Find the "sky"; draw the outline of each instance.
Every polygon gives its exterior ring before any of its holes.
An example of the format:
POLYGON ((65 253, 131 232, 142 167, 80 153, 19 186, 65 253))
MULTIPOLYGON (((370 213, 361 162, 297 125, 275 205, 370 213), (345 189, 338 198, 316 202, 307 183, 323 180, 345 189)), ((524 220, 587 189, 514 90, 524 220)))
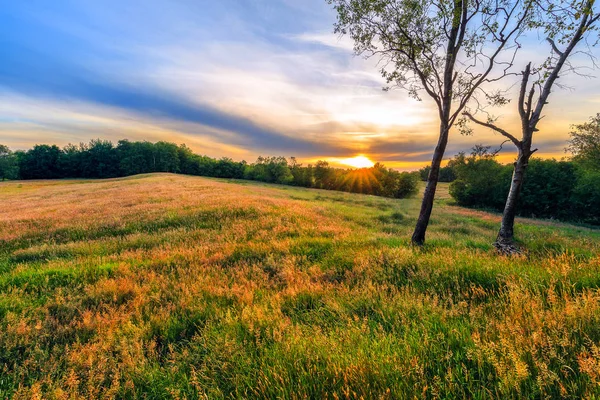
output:
MULTIPOLYGON (((438 136, 438 115, 432 102, 412 100, 403 90, 383 91, 384 82, 378 72, 376 60, 353 56, 352 43, 332 33, 336 15, 326 0, 29 0, 5 2, 0 11, 0 142, 18 150, 44 143, 63 145, 101 138, 116 141, 123 139, 185 143, 197 153, 252 162, 260 155, 294 156, 307 163, 325 159, 333 163, 362 154, 389 167, 410 171, 428 164, 438 136)), ((536 138, 539 156, 562 158, 570 124, 583 122, 600 110, 600 81, 572 74, 560 79, 567 88, 554 91, 536 138)), ((486 129, 477 129, 471 137, 452 132, 446 158, 480 143, 497 148, 504 139, 486 129)), ((499 124, 518 133, 518 122, 513 108, 499 110, 499 124)), ((546 45, 540 38, 529 39, 531 59, 546 45)), ((500 159, 507 162, 514 156, 508 143, 500 159)))

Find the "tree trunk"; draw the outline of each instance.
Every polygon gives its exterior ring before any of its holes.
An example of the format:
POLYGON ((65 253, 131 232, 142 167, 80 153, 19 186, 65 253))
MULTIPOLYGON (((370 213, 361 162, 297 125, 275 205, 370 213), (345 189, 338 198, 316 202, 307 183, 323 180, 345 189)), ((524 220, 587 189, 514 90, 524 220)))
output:
POLYGON ((439 177, 440 168, 448 141, 448 127, 443 123, 440 128, 440 135, 438 143, 435 149, 432 161, 431 168, 423 198, 419 216, 412 238, 412 243, 416 245, 423 245, 425 241, 425 236, 433 207, 436 190, 439 177))
POLYGON ((510 190, 506 201, 500 229, 495 243, 495 247, 502 252, 507 253, 514 253, 519 251, 514 244, 514 223, 516 215, 516 209, 518 200, 522 187, 525 173, 531 153, 519 147, 519 152, 513 173, 510 190))

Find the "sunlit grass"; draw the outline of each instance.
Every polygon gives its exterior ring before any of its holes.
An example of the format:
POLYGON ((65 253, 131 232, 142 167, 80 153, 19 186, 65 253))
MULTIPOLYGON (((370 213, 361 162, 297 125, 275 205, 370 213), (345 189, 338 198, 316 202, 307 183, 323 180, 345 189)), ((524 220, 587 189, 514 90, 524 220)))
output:
POLYGON ((592 397, 600 395, 600 231, 545 221, 519 221, 517 236, 531 250, 525 255, 511 259, 494 254, 492 247, 500 216, 456 207, 443 194, 436 206, 425 248, 410 248, 409 239, 419 208, 419 199, 398 200, 336 192, 161 174, 106 181, 16 182, 0 184, 0 397, 31 398, 361 398, 443 398, 592 397))

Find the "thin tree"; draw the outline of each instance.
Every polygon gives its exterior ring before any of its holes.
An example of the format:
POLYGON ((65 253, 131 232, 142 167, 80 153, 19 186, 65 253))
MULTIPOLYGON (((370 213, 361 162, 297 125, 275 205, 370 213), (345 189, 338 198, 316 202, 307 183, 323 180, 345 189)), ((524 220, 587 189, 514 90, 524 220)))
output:
MULTIPOLYGON (((595 0, 575 0, 567 4, 560 2, 555 4, 549 2, 542 6, 545 13, 545 20, 538 22, 538 26, 542 28, 547 35, 547 40, 550 50, 550 55, 542 65, 534 71, 530 61, 523 71, 517 105, 521 123, 521 139, 495 124, 493 118, 483 121, 476 118, 469 112, 464 113, 469 119, 478 124, 496 131, 512 142, 518 148, 518 155, 514 167, 510 190, 506 201, 500 228, 495 244, 496 249, 504 253, 511 254, 519 251, 514 242, 514 223, 517 210, 517 204, 523 183, 526 169, 530 158, 539 149, 532 149, 533 137, 538 130, 538 124, 543 117, 542 113, 553 88, 565 66, 571 70, 575 70, 569 63, 569 58, 576 53, 575 49, 590 33, 596 30, 595 25, 600 15, 594 8, 595 0), (540 76, 537 80, 530 82, 533 75, 540 76)), ((595 41, 588 45, 596 45, 595 41)))
POLYGON ((406 90, 417 101, 424 92, 436 105, 439 117, 439 138, 435 149, 418 219, 412 238, 414 244, 423 245, 432 210, 442 162, 452 126, 462 123, 462 112, 473 96, 483 93, 485 84, 496 81, 507 75, 519 45, 516 41, 523 31, 529 27, 529 18, 534 7, 533 1, 525 0, 328 0, 337 12, 335 32, 353 38, 355 54, 379 58, 382 75, 390 87, 398 87, 406 90))

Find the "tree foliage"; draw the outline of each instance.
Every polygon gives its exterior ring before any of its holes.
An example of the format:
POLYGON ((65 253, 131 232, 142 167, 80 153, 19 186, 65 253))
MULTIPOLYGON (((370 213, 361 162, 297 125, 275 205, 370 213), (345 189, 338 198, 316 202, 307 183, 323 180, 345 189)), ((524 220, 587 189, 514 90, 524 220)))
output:
MULTIPOLYGON (((528 217, 548 218, 596 224, 600 224, 600 169, 584 169, 577 163, 565 161, 545 160, 533 158, 529 162, 528 170, 517 205, 517 215, 528 217)), ((458 162, 455 167, 457 178, 450 186, 450 194, 460 206, 489 209, 500 211, 504 209, 506 197, 509 191, 513 169, 512 165, 502 165, 495 158, 495 154, 473 152, 469 157, 457 157, 458 162)))
POLYGON ((18 175, 18 161, 17 157, 8 147, 4 145, 0 145, 0 180, 5 181, 3 180, 10 179, 15 179, 18 175))
POLYGON ((574 125, 573 129, 570 133, 570 138, 568 150, 574 155, 574 160, 592 168, 600 169, 600 113, 590 119, 590 121, 582 124, 574 125))
MULTIPOLYGON (((456 178, 456 174, 453 165, 449 164, 447 166, 440 168, 439 177, 439 181, 448 183, 449 182, 453 182, 456 178)), ((431 166, 427 166, 420 169, 419 172, 420 179, 423 181, 427 181, 431 170, 431 166)))
POLYGON ((245 176, 248 179, 256 180, 271 183, 289 184, 293 182, 294 178, 286 158, 284 157, 264 157, 260 156, 254 164, 253 166, 247 169, 245 176))
POLYGON ((19 170, 21 179, 55 179, 65 177, 62 168, 63 163, 62 158, 64 153, 57 145, 36 145, 31 149, 23 154, 19 158, 19 170))

